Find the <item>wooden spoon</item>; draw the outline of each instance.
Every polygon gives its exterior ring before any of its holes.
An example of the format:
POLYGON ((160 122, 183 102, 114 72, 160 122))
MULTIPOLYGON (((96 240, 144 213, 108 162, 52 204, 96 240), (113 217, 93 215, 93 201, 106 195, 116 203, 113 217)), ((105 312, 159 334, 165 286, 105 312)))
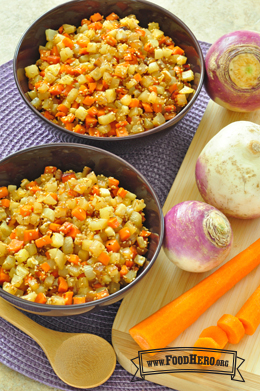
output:
POLYGON ((116 355, 111 345, 104 339, 95 335, 79 333, 66 333, 54 331, 46 328, 38 324, 16 309, 0 297, 0 316, 34 339, 41 347, 45 353, 54 371, 60 379, 71 386, 81 388, 93 388, 102 384, 111 376, 114 371, 116 363, 116 355))

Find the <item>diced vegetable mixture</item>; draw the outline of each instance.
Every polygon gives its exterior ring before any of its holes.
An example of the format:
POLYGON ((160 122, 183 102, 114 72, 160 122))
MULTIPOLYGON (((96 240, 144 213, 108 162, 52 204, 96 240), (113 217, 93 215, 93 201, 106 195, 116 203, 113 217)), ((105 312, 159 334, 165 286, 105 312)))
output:
POLYGON ((29 89, 28 96, 31 100, 31 104, 47 118, 56 124, 76 133, 99 137, 121 137, 141 133, 158 126, 175 117, 188 102, 195 92, 190 83, 194 80, 194 74, 181 47, 175 45, 171 37, 165 36, 158 23, 149 23, 147 28, 139 27, 139 22, 133 14, 121 19, 114 12, 105 18, 96 12, 88 19, 83 19, 80 27, 64 24, 57 30, 46 29, 47 44, 39 47, 40 58, 36 63, 25 68, 25 73, 29 80, 29 89))
POLYGON ((115 292, 135 279, 139 269, 146 261, 145 254, 147 250, 150 232, 143 226, 145 204, 143 199, 137 199, 136 195, 122 187, 117 179, 96 174, 88 167, 77 173, 70 171, 64 172, 52 166, 47 166, 41 176, 34 181, 22 180, 20 187, 12 185, 0 188, 0 285, 5 291, 27 300, 39 303, 58 305, 79 304, 103 298, 115 292))

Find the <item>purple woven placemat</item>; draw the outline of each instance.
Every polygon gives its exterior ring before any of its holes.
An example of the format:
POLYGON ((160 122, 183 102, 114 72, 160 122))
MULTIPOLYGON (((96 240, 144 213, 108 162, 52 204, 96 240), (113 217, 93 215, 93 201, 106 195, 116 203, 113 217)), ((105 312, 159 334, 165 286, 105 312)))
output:
MULTIPOLYGON (((155 135, 143 138, 139 141, 107 143, 87 142, 88 144, 107 149, 125 159, 145 175, 157 194, 162 206, 165 200, 207 106, 209 98, 203 88, 198 99, 193 107, 178 125, 163 135, 155 135)), ((1 128, 0 141, 0 160, 12 153, 30 146, 54 142, 67 142, 84 143, 85 140, 75 138, 74 136, 63 133, 50 126, 33 113, 29 109, 18 93, 13 76, 12 61, 0 66, 0 122, 1 128)), ((19 330, 4 320, 0 318, 0 361, 10 368, 47 385, 64 390, 80 390, 67 385, 59 379, 53 371, 46 356, 36 342, 19 330)), ((74 317, 47 317, 30 314, 26 315, 38 323, 50 329, 66 332, 83 332, 96 334, 111 342, 111 331, 114 319, 120 304, 116 303, 95 313, 85 314, 74 317)), ((170 389, 147 381, 132 383, 130 374, 117 364, 114 374, 106 383, 92 390, 107 391, 146 391, 150 390, 159 391, 165 391, 170 389)), ((204 56, 210 46, 208 43, 200 42, 204 56)))

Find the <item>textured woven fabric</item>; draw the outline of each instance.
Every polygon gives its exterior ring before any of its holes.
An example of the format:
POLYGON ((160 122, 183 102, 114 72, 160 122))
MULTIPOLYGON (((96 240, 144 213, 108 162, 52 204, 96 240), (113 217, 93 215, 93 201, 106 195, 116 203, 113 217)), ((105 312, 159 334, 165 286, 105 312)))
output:
MULTIPOLYGON (((145 175, 157 194, 162 206, 165 200, 207 106, 209 98, 203 88, 198 99, 193 107, 178 125, 162 135, 158 134, 125 143, 121 141, 111 143, 86 142, 89 144, 106 149, 125 159, 145 175)), ((11 61, 0 67, 0 123, 1 127, 0 138, 0 160, 12 153, 30 146, 54 142, 69 142, 84 143, 85 140, 78 139, 71 135, 61 132, 50 126, 33 113, 30 110, 20 96, 15 84, 11 61)), ((9 367, 33 379, 50 386, 64 390, 78 390, 67 385, 60 380, 53 371, 42 349, 28 336, 4 320, 0 318, 0 361, 9 367)), ((84 332, 96 334, 111 342, 111 331, 114 319, 120 304, 116 303, 95 313, 85 314, 74 317, 49 317, 27 314, 31 319, 50 329, 66 332, 84 332)), ((132 376, 117 363, 115 372, 106 383, 95 389, 101 391, 146 391, 150 390, 165 391, 170 389, 147 381, 130 383, 132 376)), ((200 42, 204 56, 210 44, 200 42)))

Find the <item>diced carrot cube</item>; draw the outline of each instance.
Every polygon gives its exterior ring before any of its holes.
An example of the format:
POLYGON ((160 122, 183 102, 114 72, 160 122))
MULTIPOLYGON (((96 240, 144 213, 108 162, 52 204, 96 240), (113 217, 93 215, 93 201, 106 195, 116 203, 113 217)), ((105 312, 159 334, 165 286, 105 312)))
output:
POLYGON ((33 206, 31 205, 25 205, 21 206, 19 210, 20 214, 24 217, 28 216, 32 213, 33 209, 33 206))
POLYGON ((47 273, 50 269, 50 265, 46 262, 44 262, 39 266, 41 267, 43 271, 47 273))
POLYGON ((80 264, 80 260, 79 256, 75 254, 71 254, 68 260, 70 262, 74 264, 80 264))
POLYGON ((12 252, 16 253, 17 252, 23 247, 24 243, 24 241, 21 241, 16 239, 12 239, 10 243, 8 244, 7 248, 8 252, 12 252))
POLYGON ((60 276, 58 279, 58 292, 61 293, 65 293, 68 289, 68 284, 66 280, 62 277, 60 276))
POLYGON ((122 188, 119 188, 117 195, 118 195, 122 198, 124 198, 126 196, 127 192, 127 190, 125 190, 125 189, 121 187, 122 188))
POLYGON ((110 258, 110 257, 106 252, 102 252, 99 256, 98 258, 99 262, 101 262, 104 266, 105 264, 105 266, 109 264, 110 258))
POLYGON ((108 180, 109 187, 116 186, 116 188, 119 184, 119 180, 116 179, 112 177, 109 177, 108 180))
POLYGON ((38 293, 35 299, 36 304, 37 303, 44 304, 47 302, 47 299, 44 293, 40 292, 41 293, 38 293))
POLYGON ((107 225, 114 229, 115 229, 120 226, 120 223, 116 217, 111 218, 109 219, 107 225))
POLYGON ((73 292, 72 291, 68 291, 64 293, 63 296, 65 303, 65 305, 71 305, 72 303, 73 296, 73 292))
POLYGON ((57 168, 58 167, 52 166, 46 166, 44 170, 44 173, 52 173, 56 172, 57 168))
POLYGON ((62 182, 64 183, 73 178, 77 179, 76 178, 76 177, 75 173, 63 173, 62 178, 62 182))
POLYGON ((8 191, 7 187, 3 186, 5 187, 0 187, 0 198, 4 198, 8 196, 8 191))
POLYGON ((3 198, 1 201, 1 206, 7 208, 10 206, 10 200, 6 198, 3 198))
POLYGON ((124 127, 119 127, 121 128, 116 128, 116 133, 117 137, 125 137, 129 135, 127 129, 124 127))
POLYGON ((116 239, 111 239, 106 242, 106 247, 108 251, 117 252, 120 250, 120 245, 116 239))
POLYGON ((122 241, 126 241, 131 235, 130 231, 128 227, 124 227, 118 232, 119 234, 121 242, 122 241))
POLYGON ((101 299, 105 297, 109 296, 109 294, 107 290, 104 290, 100 292, 97 292, 97 299, 101 299))
POLYGON ((65 46, 70 48, 71 50, 74 46, 74 44, 70 38, 66 37, 62 40, 62 42, 65 46))
POLYGON ((73 297, 73 304, 81 304, 86 302, 86 301, 85 297, 73 297))
POLYGON ((119 18, 119 16, 113 12, 105 18, 107 19, 105 20, 118 20, 119 18))
POLYGON ((91 96, 86 96, 86 97, 83 101, 82 103, 88 106, 90 106, 94 104, 94 98, 91 96))
POLYGON ((123 276, 127 274, 129 270, 127 266, 125 265, 123 265, 120 271, 120 275, 123 276))
POLYGON ((93 22, 96 22, 102 20, 103 18, 100 13, 96 13, 90 16, 90 20, 93 22))
POLYGON ((1 266, 0 269, 0 282, 1 286, 4 282, 10 282, 11 278, 10 277, 1 266))
POLYGON ((73 209, 71 213, 72 215, 73 216, 77 218, 78 220, 82 221, 86 219, 86 214, 85 210, 79 207, 77 207, 73 209))
POLYGON ((38 239, 40 237, 40 233, 38 229, 34 229, 32 230, 25 230, 24 233, 24 240, 25 242, 38 239))
POLYGON ((44 236, 39 238, 35 240, 35 243, 38 248, 40 248, 52 243, 52 240, 50 236, 46 235, 44 236))

